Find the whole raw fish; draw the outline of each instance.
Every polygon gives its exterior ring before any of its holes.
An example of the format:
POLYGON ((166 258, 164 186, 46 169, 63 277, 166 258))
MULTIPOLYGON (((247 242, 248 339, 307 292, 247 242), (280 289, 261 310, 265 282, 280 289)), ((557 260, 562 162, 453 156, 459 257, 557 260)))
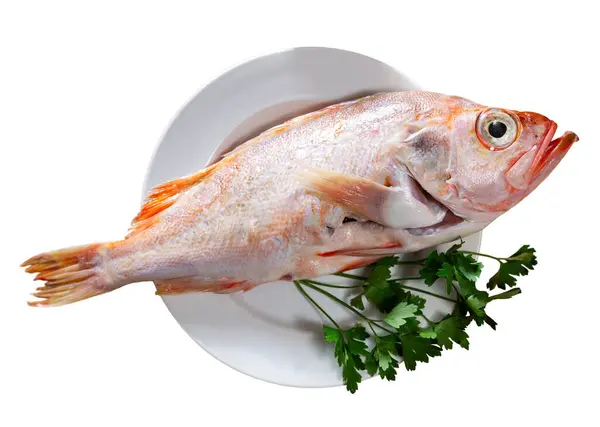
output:
POLYGON ((285 122, 242 144, 218 162, 192 175, 156 186, 132 224, 129 235, 121 241, 80 246, 39 254, 22 263, 46 284, 32 295, 42 299, 28 303, 35 306, 52 306, 70 303, 115 290, 133 282, 154 281, 159 294, 175 294, 192 291, 229 292, 248 290, 267 281, 313 278, 370 264, 385 255, 416 251, 464 237, 481 230, 524 198, 548 176, 578 138, 571 131, 553 140, 557 124, 537 113, 490 108, 459 97, 426 92, 382 93, 335 105, 285 122))

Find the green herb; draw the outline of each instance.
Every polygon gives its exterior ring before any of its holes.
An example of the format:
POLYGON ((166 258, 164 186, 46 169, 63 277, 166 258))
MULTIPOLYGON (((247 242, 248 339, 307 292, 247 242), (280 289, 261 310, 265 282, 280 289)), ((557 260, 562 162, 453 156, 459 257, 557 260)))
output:
POLYGON ((504 290, 506 286, 511 287, 516 286, 516 276, 525 276, 532 270, 537 263, 537 258, 535 255, 535 249, 531 248, 527 245, 524 245, 516 252, 508 258, 494 258, 501 263, 499 269, 489 280, 486 287, 491 290, 497 287, 504 290))
POLYGON ((388 281, 391 277, 390 269, 395 263, 395 259, 391 257, 387 257, 380 260, 373 265, 372 271, 365 285, 365 290, 364 294, 367 300, 372 303, 382 312, 387 313, 399 302, 399 297, 395 288, 391 287, 388 281))
POLYGON ((416 334, 408 334, 400 336, 402 348, 402 354, 405 366, 407 370, 416 370, 416 361, 427 363, 430 357, 440 356, 442 350, 436 343, 434 340, 422 337, 416 334))
POLYGON ((364 310, 363 294, 360 294, 350 300, 350 304, 354 307, 355 307, 361 310, 364 310))
POLYGON ((342 377, 348 391, 355 394, 364 374, 392 381, 396 379, 399 366, 403 362, 405 369, 411 371, 420 363, 428 363, 430 359, 441 355, 443 351, 452 349, 456 345, 469 350, 469 337, 466 330, 473 320, 478 326, 486 324, 495 329, 497 324, 485 311, 492 301, 509 299, 521 293, 521 289, 516 287, 516 278, 528 274, 537 263, 534 249, 525 245, 508 258, 504 258, 462 250, 463 240, 444 252, 432 251, 425 259, 413 261, 402 261, 395 257, 386 257, 371 265, 370 274, 365 277, 339 272, 338 276, 360 281, 358 285, 347 286, 327 284, 311 280, 303 280, 295 282, 299 291, 326 316, 332 325, 323 325, 324 340, 332 344, 334 355, 342 371, 342 377), (355 314, 359 323, 348 329, 343 328, 305 291, 306 287, 316 291, 336 302, 355 314), (426 300, 415 293, 428 295, 456 303, 452 313, 435 322, 425 316, 426 300), (497 272, 492 276, 487 284, 488 291, 479 290, 476 283, 482 272, 483 265, 474 256, 483 256, 497 260, 500 264, 497 272), (420 264, 419 277, 392 278, 391 268, 400 264, 420 264), (447 296, 405 284, 411 280, 421 280, 429 287, 439 280, 445 281, 447 296), (348 304, 323 288, 357 288, 361 293, 352 297, 348 304), (377 318, 371 318, 364 315, 365 300, 379 311, 377 318), (492 295, 488 292, 497 288, 505 291, 492 295))
POLYGON ((468 336, 464 329, 465 329, 467 325, 463 318, 455 316, 448 316, 436 324, 432 331, 434 336, 429 336, 429 338, 435 338, 440 346, 446 349, 452 349, 453 345, 453 342, 468 350, 469 346, 468 336))
POLYGON ((337 359, 338 363, 342 368, 342 372, 347 389, 353 393, 358 389, 358 385, 361 381, 361 376, 359 371, 365 369, 365 365, 361 357, 368 355, 367 345, 363 341, 369 336, 362 325, 358 325, 354 328, 344 331, 324 325, 324 335, 325 341, 334 343, 334 354, 337 359))
POLYGON ((427 285, 432 285, 437 279, 442 278, 446 280, 446 290, 449 295, 452 291, 454 282, 458 282, 466 299, 475 289, 474 283, 479 277, 481 273, 483 265, 475 260, 471 253, 459 251, 464 242, 461 243, 453 246, 445 253, 431 252, 425 261, 423 267, 420 271, 420 275, 424 278, 427 285))
POLYGON ((385 315, 384 321, 392 327, 397 328, 407 323, 407 319, 416 317, 419 310, 419 307, 413 304, 409 304, 406 302, 400 302, 386 317, 385 315))

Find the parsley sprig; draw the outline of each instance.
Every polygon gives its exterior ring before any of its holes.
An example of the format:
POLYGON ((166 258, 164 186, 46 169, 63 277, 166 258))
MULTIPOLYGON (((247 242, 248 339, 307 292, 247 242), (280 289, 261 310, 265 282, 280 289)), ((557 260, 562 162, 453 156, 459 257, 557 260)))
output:
POLYGON ((474 321, 478 327, 486 324, 495 330, 497 324, 486 312, 489 303, 496 300, 508 299, 520 293, 520 288, 516 287, 517 276, 526 276, 537 263, 534 249, 526 244, 511 256, 504 258, 463 250, 463 240, 444 252, 432 251, 424 260, 404 261, 394 256, 386 257, 371 265, 371 271, 367 278, 340 272, 337 276, 353 279, 360 283, 353 285, 338 285, 309 280, 299 280, 294 283, 298 289, 329 321, 330 325, 323 325, 324 340, 332 344, 335 358, 342 370, 342 377, 348 391, 355 394, 364 372, 370 376, 378 375, 389 381, 395 380, 401 361, 407 371, 415 370, 418 362, 425 363, 457 345, 469 350, 469 337, 465 329, 474 321), (331 299, 356 315, 357 323, 352 327, 343 329, 333 317, 306 292, 306 287, 331 299), (453 311, 435 323, 423 314, 427 301, 416 293, 432 296, 455 303, 453 311), (474 256, 490 257, 499 263, 498 271, 487 281, 487 291, 478 289, 476 283, 481 276, 483 265, 474 256), (413 264, 420 267, 418 277, 392 278, 391 268, 401 264, 413 264), (408 285, 410 280, 422 280, 428 287, 440 280, 444 282, 446 295, 408 285), (332 288, 357 289, 360 293, 347 302, 327 291, 327 287, 332 288), (375 307, 379 314, 376 319, 365 315, 365 302, 375 307), (496 294, 489 293, 497 289, 504 291, 496 294))

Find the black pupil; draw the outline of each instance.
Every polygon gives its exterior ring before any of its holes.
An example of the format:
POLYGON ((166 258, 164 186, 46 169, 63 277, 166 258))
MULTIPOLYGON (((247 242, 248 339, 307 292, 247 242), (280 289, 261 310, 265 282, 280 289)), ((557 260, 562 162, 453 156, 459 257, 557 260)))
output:
POLYGON ((494 121, 490 123, 488 127, 488 131, 491 136, 495 138, 500 138, 505 135, 505 134, 507 130, 507 126, 503 123, 499 121, 494 121))

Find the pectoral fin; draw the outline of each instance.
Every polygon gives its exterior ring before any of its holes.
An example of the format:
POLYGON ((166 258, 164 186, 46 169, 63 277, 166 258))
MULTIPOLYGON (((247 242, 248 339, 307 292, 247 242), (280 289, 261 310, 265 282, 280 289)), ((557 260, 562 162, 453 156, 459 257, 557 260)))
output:
POLYGON ((429 226, 437 223, 443 219, 446 210, 440 209, 437 203, 427 203, 420 193, 415 192, 416 184, 408 175, 401 183, 403 185, 388 187, 364 178, 342 174, 332 171, 311 168, 305 170, 299 175, 308 192, 314 194, 333 203, 342 205, 348 210, 358 216, 391 228, 408 228, 429 226))

